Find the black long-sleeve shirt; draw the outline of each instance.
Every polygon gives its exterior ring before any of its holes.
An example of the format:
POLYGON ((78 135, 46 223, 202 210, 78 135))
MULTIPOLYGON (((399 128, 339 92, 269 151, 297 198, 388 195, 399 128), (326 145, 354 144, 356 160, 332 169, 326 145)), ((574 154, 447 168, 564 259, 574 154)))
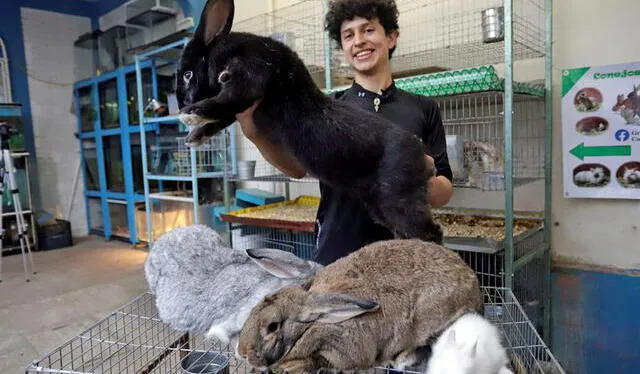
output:
MULTIPOLYGON (((438 174, 452 180, 452 173, 446 151, 446 138, 439 108, 435 101, 427 97, 407 92, 396 87, 394 83, 380 94, 366 90, 355 82, 349 89, 334 94, 334 98, 345 101, 355 106, 375 112, 377 102, 377 113, 420 138, 425 146, 425 153, 433 157, 438 174)), ((321 198, 316 220, 316 252, 314 260, 324 265, 331 263, 375 241, 393 239, 393 234, 387 228, 373 221, 364 205, 360 201, 333 187, 320 183, 321 198)))

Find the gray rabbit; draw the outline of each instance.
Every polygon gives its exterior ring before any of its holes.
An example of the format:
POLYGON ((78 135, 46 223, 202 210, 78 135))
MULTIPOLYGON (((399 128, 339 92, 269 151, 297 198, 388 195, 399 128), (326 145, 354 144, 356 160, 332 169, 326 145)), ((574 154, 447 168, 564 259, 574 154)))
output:
POLYGON ((176 330, 200 333, 205 333, 207 338, 215 337, 225 344, 233 344, 253 306, 266 296, 285 286, 296 284, 311 276, 324 267, 316 263, 304 260, 288 252, 275 249, 253 249, 251 258, 245 251, 229 248, 215 230, 202 225, 197 225, 184 228, 177 228, 159 237, 151 249, 145 263, 144 269, 150 292, 155 296, 160 319, 176 330))

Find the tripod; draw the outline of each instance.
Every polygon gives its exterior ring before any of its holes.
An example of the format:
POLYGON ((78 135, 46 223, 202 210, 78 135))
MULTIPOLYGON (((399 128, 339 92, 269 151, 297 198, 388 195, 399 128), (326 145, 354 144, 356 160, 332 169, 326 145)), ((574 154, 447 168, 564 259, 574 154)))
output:
MULTIPOLYGON (((9 139, 12 134, 15 133, 15 129, 5 123, 0 123, 0 149, 1 153, 0 164, 0 199, 4 190, 7 176, 15 210, 16 219, 18 234, 23 260, 26 281, 30 282, 27 263, 27 256, 33 273, 36 274, 33 262, 28 233, 26 226, 18 189, 16 185, 15 176, 15 169, 9 146, 9 139)), ((2 240, 4 239, 6 231, 3 225, 4 218, 1 198, 0 200, 0 228, 1 232, 0 237, 0 283, 2 280, 2 240)))

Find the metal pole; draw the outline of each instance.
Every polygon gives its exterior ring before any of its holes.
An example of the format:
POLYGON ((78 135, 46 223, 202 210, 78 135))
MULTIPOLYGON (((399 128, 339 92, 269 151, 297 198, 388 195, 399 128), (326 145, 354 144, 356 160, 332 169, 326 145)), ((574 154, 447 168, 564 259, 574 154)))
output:
POLYGON ((551 346, 550 336, 551 330, 550 322, 551 316, 551 260, 552 216, 551 212, 552 208, 552 148, 553 144, 552 139, 553 130, 552 71, 552 45, 553 41, 552 30, 552 14, 553 0, 546 0, 545 11, 545 110, 545 204, 544 225, 545 243, 546 251, 544 255, 545 265, 544 289, 543 292, 544 308, 543 333, 544 339, 548 346, 551 346))
POLYGON ((513 116, 513 52, 512 48, 513 36, 513 27, 512 22, 513 4, 513 0, 505 0, 504 5, 504 13, 505 37, 504 41, 505 61, 504 100, 504 135, 505 141, 504 150, 505 180, 505 208, 506 212, 505 219, 505 287, 512 289, 513 275, 513 218, 514 214, 513 187, 513 150, 512 146, 513 140, 512 126, 513 116))
MULTIPOLYGON (((332 52, 331 51, 331 41, 329 37, 328 31, 324 31, 324 39, 325 73, 325 89, 328 90, 332 88, 331 65, 332 52)), ((327 13, 329 7, 328 0, 323 0, 323 14, 327 13)))
POLYGON ((140 135, 142 155, 143 180, 145 200, 146 221, 149 247, 152 245, 152 237, 151 200, 149 194, 148 172, 146 140, 146 133, 144 123, 143 93, 142 84, 142 79, 139 55, 134 56, 136 72, 137 99, 139 121, 140 125, 140 135))

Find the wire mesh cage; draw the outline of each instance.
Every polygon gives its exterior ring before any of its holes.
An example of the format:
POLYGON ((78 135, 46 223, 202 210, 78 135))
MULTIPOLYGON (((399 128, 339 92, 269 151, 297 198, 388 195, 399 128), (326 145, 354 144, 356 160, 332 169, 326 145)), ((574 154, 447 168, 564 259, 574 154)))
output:
MULTIPOLYGON (((243 20, 234 23, 234 31, 251 33, 272 38, 282 42, 298 54, 316 83, 320 87, 324 87, 325 81, 325 42, 323 29, 324 17, 323 1, 313 0, 299 0, 288 6, 280 7, 268 12, 243 20)), ((332 69, 333 84, 340 85, 349 80, 341 74, 341 68, 344 68, 345 64, 341 56, 336 55, 333 59, 335 65, 332 69)))
MULTIPOLYGON (((446 134, 448 135, 448 152, 454 173, 456 187, 473 187, 485 190, 504 190, 504 151, 505 147, 504 126, 504 94, 496 91, 481 92, 440 97, 436 98, 441 111, 446 134)), ((544 178, 544 153, 545 107, 543 97, 525 94, 515 94, 514 98, 513 143, 512 142, 515 186, 544 178)))
MULTIPOLYGON (((392 60, 392 70, 396 73, 426 69, 455 69, 490 64, 504 63, 505 58, 503 1, 497 0, 398 0, 400 36, 397 49, 392 60)), ((513 0, 513 60, 521 60, 542 57, 544 53, 544 22, 545 18, 544 0, 513 0)))
MULTIPOLYGON (((144 293, 127 304, 116 310, 99 322, 41 358, 33 361, 26 368, 26 373, 74 374, 95 373, 107 374, 152 373, 198 373, 247 374, 256 370, 236 358, 233 348, 213 340, 206 340, 201 336, 174 330, 160 320, 152 293, 144 293)), ((515 296, 508 289, 496 288, 483 288, 485 303, 485 317, 499 328, 512 365, 519 373, 562 374, 563 370, 555 358, 532 327, 515 296)), ((369 373, 392 373, 388 368, 372 368, 369 373)), ((397 374, 403 372, 393 370, 397 374)))
POLYGON ((229 136, 228 132, 224 131, 208 140, 200 146, 194 148, 196 170, 192 171, 191 147, 187 146, 186 141, 187 133, 181 133, 163 134, 159 136, 152 137, 148 146, 150 155, 149 174, 155 175, 191 176, 193 171, 197 174, 210 174, 217 173, 222 176, 225 169, 225 165, 230 165, 227 161, 230 157, 230 151, 227 146, 229 136))

